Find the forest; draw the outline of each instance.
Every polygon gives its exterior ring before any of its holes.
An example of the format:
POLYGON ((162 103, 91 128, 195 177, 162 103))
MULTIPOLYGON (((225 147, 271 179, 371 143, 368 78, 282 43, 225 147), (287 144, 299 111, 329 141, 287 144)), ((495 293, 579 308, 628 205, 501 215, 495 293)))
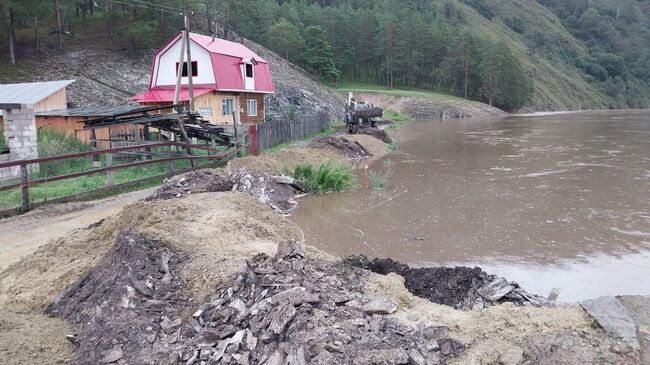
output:
POLYGON ((4 62, 15 63, 26 57, 44 57, 47 53, 100 44, 116 49, 122 47, 134 51, 155 48, 182 26, 180 11, 191 12, 192 30, 230 39, 245 37, 275 51, 288 60, 300 66, 325 83, 334 84, 344 81, 382 84, 387 87, 425 89, 485 102, 507 110, 519 109, 531 103, 534 90, 533 77, 503 34, 487 31, 469 17, 468 11, 475 11, 486 21, 496 23, 522 38, 529 48, 527 52, 552 60, 557 59, 568 65, 567 77, 579 77, 594 85, 611 100, 609 107, 641 107, 647 105, 650 58, 649 2, 640 0, 624 0, 615 5, 605 0, 538 0, 539 4, 553 12, 562 22, 556 26, 564 28, 583 45, 587 52, 578 53, 553 40, 544 29, 535 29, 519 16, 501 16, 507 10, 497 1, 479 0, 160 0, 2 0, 2 19, 4 62))

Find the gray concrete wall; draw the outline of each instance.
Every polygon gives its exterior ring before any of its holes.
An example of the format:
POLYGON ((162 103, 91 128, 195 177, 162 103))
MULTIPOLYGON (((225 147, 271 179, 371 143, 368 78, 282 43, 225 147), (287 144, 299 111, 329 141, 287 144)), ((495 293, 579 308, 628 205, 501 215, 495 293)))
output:
MULTIPOLYGON (((10 150, 10 154, 0 155, 0 161, 6 159, 13 161, 38 158, 37 135, 34 110, 32 106, 24 106, 20 109, 7 109, 3 110, 4 124, 4 136, 7 148, 10 150)), ((0 180, 15 178, 20 178, 20 170, 18 166, 0 169, 0 180)), ((30 172, 38 172, 39 167, 37 163, 29 166, 30 172)))

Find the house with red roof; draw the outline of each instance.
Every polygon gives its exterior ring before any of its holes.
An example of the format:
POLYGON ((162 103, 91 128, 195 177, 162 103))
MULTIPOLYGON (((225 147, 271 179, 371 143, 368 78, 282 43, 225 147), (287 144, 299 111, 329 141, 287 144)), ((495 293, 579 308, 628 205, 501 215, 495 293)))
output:
POLYGON ((151 71, 149 90, 135 96, 132 99, 140 104, 153 105, 173 104, 178 69, 182 72, 180 102, 188 102, 188 78, 192 77, 195 106, 195 111, 199 112, 206 121, 215 124, 233 124, 233 114, 238 123, 255 123, 264 121, 265 111, 265 95, 275 93, 268 62, 253 52, 242 44, 189 32, 192 61, 191 67, 192 75, 188 75, 187 59, 182 65, 178 65, 181 48, 182 33, 179 33, 158 50, 154 56, 151 71))

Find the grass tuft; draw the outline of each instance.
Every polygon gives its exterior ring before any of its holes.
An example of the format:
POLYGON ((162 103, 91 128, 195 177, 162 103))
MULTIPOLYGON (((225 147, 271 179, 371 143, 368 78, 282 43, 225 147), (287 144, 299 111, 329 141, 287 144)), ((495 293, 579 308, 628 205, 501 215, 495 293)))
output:
POLYGON ((389 181, 394 172, 394 163, 390 160, 385 160, 382 164, 382 168, 378 171, 370 170, 368 173, 372 189, 381 190, 386 189, 389 181))
POLYGON ((319 194, 328 192, 341 191, 351 188, 356 184, 356 180, 353 171, 348 165, 342 164, 333 164, 329 162, 316 167, 311 164, 300 164, 295 166, 292 174, 293 178, 303 183, 309 191, 319 194))

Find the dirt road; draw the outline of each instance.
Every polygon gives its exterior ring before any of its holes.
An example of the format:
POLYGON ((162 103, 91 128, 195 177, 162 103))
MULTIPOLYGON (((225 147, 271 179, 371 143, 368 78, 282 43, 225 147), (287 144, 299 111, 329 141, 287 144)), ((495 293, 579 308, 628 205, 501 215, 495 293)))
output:
POLYGON ((127 193, 92 202, 72 203, 45 206, 23 215, 0 220, 0 271, 24 256, 34 251, 49 241, 66 235, 73 230, 87 226, 122 210, 123 206, 144 198, 152 193, 155 188, 151 188, 139 191, 127 193))

